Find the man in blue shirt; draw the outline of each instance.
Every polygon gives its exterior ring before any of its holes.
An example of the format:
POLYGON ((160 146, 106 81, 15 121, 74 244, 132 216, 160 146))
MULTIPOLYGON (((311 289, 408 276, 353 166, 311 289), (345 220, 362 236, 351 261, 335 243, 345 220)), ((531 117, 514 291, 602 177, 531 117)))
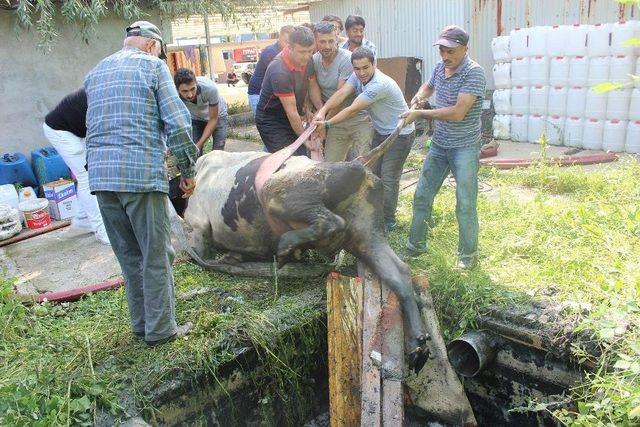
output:
POLYGON ((408 249, 414 256, 426 250, 426 234, 430 224, 434 199, 446 177, 451 171, 456 181, 456 214, 459 228, 458 267, 465 269, 471 268, 477 263, 478 230, 477 195, 481 129, 480 117, 486 82, 483 69, 468 57, 468 34, 460 27, 450 26, 443 29, 435 45, 439 46, 442 61, 436 65, 429 81, 422 86, 412 101, 412 105, 419 105, 435 93, 435 108, 431 110, 416 110, 401 115, 410 123, 419 117, 434 120, 435 129, 430 150, 426 157, 413 199, 413 217, 407 244, 408 249))
POLYGON ((168 181, 164 162, 167 146, 175 157, 181 173, 181 188, 187 197, 194 189, 194 165, 198 155, 197 149, 191 138, 190 114, 180 99, 167 65, 159 57, 163 52, 163 43, 160 31, 155 25, 145 21, 138 21, 128 27, 123 49, 102 60, 86 76, 84 85, 87 96, 87 156, 90 190, 96 194, 107 234, 124 276, 133 334, 151 346, 166 342, 184 334, 193 326, 189 323, 178 327, 175 320, 175 305, 172 264, 175 255, 171 245, 168 206, 168 181))
POLYGON ((268 66, 288 43, 290 33, 293 31, 294 27, 290 25, 285 25, 280 30, 278 42, 268 46, 262 50, 254 71, 249 82, 248 89, 248 99, 251 110, 255 116, 256 110, 260 97, 260 92, 263 80, 268 66))

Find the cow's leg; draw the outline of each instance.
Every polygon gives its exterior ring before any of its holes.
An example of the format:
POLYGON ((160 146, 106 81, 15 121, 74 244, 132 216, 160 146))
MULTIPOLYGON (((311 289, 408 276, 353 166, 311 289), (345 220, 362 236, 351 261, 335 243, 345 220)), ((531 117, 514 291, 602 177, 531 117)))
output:
POLYGON ((361 244, 348 248, 354 255, 365 262, 396 295, 402 306, 407 332, 405 336, 409 362, 419 370, 426 361, 426 341, 428 337, 425 326, 422 321, 413 290, 410 270, 408 266, 398 258, 385 240, 379 237, 373 237, 370 244, 365 245, 361 244))

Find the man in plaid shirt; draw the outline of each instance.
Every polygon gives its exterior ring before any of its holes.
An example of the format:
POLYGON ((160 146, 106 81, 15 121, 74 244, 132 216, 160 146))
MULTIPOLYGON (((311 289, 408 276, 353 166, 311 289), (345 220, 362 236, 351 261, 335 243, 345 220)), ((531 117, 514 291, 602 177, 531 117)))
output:
POLYGON ((190 323, 178 327, 175 320, 175 306, 172 265, 174 254, 170 239, 170 226, 167 205, 168 182, 164 162, 167 146, 176 158, 181 174, 181 188, 187 197, 194 191, 194 165, 199 153, 191 138, 190 114, 180 99, 167 66, 160 58, 165 54, 160 30, 154 25, 145 21, 138 21, 128 27, 123 49, 104 59, 86 76, 84 84, 87 95, 87 161, 91 192, 96 194, 108 236, 125 278, 128 303, 134 335, 151 346, 163 343, 185 334, 191 327, 190 323))

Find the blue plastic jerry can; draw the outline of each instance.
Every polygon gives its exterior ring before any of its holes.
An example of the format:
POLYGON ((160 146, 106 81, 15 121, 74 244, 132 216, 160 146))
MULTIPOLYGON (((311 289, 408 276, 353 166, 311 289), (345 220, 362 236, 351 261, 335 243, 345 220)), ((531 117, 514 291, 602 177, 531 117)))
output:
POLYGON ((0 185, 19 183, 24 186, 37 186, 38 183, 31 167, 24 154, 20 153, 4 153, 0 159, 0 185))
POLYGON ((33 168, 37 179, 40 185, 63 178, 70 178, 70 171, 63 159, 51 145, 31 152, 33 168))

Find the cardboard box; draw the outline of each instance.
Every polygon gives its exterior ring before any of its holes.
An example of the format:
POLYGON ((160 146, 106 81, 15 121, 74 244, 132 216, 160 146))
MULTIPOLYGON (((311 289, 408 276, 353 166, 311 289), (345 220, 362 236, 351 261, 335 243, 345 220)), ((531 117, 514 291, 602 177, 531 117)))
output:
POLYGON ((46 198, 49 202, 49 207, 51 218, 57 220, 69 219, 75 215, 78 201, 77 200, 75 184, 71 181, 63 179, 43 184, 43 190, 46 198))

